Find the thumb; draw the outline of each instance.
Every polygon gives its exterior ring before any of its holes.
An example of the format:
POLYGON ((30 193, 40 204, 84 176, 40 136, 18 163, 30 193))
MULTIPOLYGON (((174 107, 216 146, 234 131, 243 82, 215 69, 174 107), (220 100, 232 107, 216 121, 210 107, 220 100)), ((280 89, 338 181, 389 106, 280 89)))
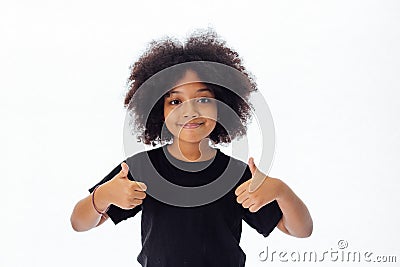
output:
POLYGON ((120 172, 118 173, 118 177, 121 178, 127 178, 128 176, 129 170, 129 166, 124 162, 122 163, 121 164, 121 168, 122 168, 120 172))
POLYGON ((250 170, 252 174, 252 176, 254 176, 256 172, 257 168, 254 162, 254 158, 252 157, 250 157, 248 163, 250 170))

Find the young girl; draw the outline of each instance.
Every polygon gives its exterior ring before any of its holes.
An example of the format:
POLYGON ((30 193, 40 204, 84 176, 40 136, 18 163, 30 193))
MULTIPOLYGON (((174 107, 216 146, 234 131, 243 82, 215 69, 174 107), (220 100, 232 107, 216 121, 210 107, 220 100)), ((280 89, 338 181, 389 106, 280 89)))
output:
POLYGON ((265 237, 276 227, 287 234, 298 237, 308 237, 312 231, 312 220, 306 206, 284 182, 276 178, 266 177, 254 192, 248 188, 255 176, 266 175, 256 168, 252 157, 247 164, 225 154, 209 144, 228 143, 246 133, 246 123, 250 117, 250 107, 247 102, 250 92, 257 90, 256 84, 243 66, 237 53, 225 45, 213 31, 194 33, 183 45, 172 39, 153 41, 148 49, 132 67, 129 79, 129 90, 126 95, 125 106, 135 114, 135 127, 140 133, 139 138, 144 144, 163 145, 151 150, 138 153, 126 159, 99 182, 89 190, 90 194, 76 204, 71 216, 71 223, 74 230, 85 231, 100 225, 110 218, 115 224, 134 216, 141 210, 141 233, 142 249, 136 260, 143 266, 165 266, 169 267, 192 266, 244 266, 246 257, 239 245, 243 220, 265 237), (216 84, 207 83, 204 72, 194 67, 182 68, 160 86, 151 85, 140 88, 147 80, 161 71, 180 64, 199 61, 220 63, 233 68, 247 80, 232 76, 244 85, 237 93, 216 84), (224 175, 232 178, 233 184, 227 192, 199 205, 194 205, 193 199, 200 196, 190 189, 200 188, 216 181, 224 175), (235 112, 237 118, 229 117, 222 123, 223 104, 235 112), (165 179, 169 183, 185 189, 175 193, 160 184, 165 179), (151 99, 166 88, 166 92, 153 105, 151 99))

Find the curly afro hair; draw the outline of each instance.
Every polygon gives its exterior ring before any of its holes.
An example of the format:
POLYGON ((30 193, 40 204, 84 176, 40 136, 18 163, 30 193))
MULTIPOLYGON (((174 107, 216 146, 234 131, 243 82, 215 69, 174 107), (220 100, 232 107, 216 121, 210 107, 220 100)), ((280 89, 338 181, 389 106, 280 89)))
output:
MULTIPOLYGON (((225 41, 220 38, 212 29, 194 31, 183 43, 174 38, 168 37, 151 41, 147 49, 134 64, 130 66, 130 75, 127 82, 128 90, 125 97, 124 106, 134 117, 134 127, 137 134, 138 142, 155 145, 170 141, 173 136, 169 131, 164 129, 164 99, 168 94, 167 90, 160 98, 160 90, 172 89, 177 81, 185 75, 185 69, 177 71, 166 80, 158 81, 156 85, 148 82, 151 77, 168 68, 190 62, 211 62, 223 64, 236 70, 229 80, 238 85, 238 90, 233 91, 219 85, 207 83, 218 101, 218 118, 225 118, 225 122, 218 120, 214 129, 209 136, 214 144, 223 143, 229 143, 237 137, 239 138, 246 134, 248 121, 251 117, 251 110, 252 106, 248 101, 250 93, 258 90, 253 76, 245 68, 237 52, 227 46, 225 41), (233 109, 237 116, 232 116, 233 109), (230 111, 223 107, 229 107, 230 111)), ((209 69, 205 71, 202 67, 194 70, 202 80, 209 81, 207 74, 212 73, 213 77, 220 75, 209 69)))

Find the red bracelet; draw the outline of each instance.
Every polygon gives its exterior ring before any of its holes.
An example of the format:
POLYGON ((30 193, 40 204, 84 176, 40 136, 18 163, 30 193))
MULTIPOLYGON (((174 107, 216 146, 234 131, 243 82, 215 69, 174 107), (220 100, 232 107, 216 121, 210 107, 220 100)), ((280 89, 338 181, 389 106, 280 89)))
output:
POLYGON ((95 187, 92 193, 92 204, 97 213, 103 216, 104 217, 105 217, 105 213, 109 210, 109 205, 106 210, 102 212, 96 207, 94 200, 95 193, 98 188, 101 185, 99 185, 95 187))

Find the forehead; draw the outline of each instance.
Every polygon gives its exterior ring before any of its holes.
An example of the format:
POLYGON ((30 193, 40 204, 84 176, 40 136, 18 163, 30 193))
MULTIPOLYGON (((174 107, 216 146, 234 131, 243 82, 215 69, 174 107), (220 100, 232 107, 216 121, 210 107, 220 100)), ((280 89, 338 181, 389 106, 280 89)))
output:
POLYGON ((188 69, 184 74, 176 83, 176 85, 184 84, 187 83, 191 83, 200 82, 201 80, 197 73, 194 71, 190 69, 188 69))
POLYGON ((170 95, 174 94, 179 95, 195 95, 201 93, 209 93, 213 95, 212 89, 211 91, 206 84, 201 82, 201 80, 197 74, 197 73, 191 70, 187 70, 182 78, 178 80, 175 84, 177 85, 167 93, 170 95))

